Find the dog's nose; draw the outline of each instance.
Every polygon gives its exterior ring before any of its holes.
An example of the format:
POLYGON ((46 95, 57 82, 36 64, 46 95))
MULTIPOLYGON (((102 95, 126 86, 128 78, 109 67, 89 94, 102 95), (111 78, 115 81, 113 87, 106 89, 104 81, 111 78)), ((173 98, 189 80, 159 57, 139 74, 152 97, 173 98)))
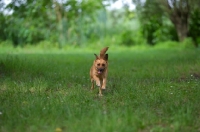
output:
POLYGON ((104 70, 104 68, 100 68, 99 71, 103 72, 104 70))
POLYGON ((98 68, 100 69, 97 69, 99 74, 103 73, 104 71, 104 69, 102 68, 98 68))

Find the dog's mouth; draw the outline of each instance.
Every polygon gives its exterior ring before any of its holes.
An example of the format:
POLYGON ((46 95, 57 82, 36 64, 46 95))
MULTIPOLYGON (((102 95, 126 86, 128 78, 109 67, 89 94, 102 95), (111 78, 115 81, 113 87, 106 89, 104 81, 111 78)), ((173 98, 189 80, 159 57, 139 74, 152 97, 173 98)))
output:
POLYGON ((98 74, 102 74, 104 71, 104 69, 97 69, 98 74))

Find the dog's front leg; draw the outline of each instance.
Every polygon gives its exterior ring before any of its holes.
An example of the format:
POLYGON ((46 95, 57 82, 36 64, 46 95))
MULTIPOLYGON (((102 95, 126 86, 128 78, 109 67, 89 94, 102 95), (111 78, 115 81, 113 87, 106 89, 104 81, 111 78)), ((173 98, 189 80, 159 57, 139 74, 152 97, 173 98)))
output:
POLYGON ((103 80, 101 78, 100 80, 99 92, 99 96, 104 96, 102 94, 102 90, 103 80))
POLYGON ((102 89, 106 89, 106 78, 103 78, 103 83, 102 81, 103 85, 102 83, 102 89))
POLYGON ((95 89, 94 88, 94 81, 95 80, 91 79, 92 87, 91 85, 91 90, 95 89))

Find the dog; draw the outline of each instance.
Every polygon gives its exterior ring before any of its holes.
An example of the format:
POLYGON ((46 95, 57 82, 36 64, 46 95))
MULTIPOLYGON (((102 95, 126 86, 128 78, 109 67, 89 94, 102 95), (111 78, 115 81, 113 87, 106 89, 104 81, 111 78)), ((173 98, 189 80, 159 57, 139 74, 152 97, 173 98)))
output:
POLYGON ((106 82, 108 71, 108 54, 106 54, 106 50, 107 51, 109 47, 107 47, 103 48, 100 52, 100 55, 99 56, 95 54, 94 54, 96 58, 94 61, 92 66, 90 70, 90 74, 91 84, 92 82, 91 90, 95 89, 94 88, 94 82, 96 82, 96 85, 99 86, 99 96, 102 96, 102 90, 105 90, 106 88, 106 82))

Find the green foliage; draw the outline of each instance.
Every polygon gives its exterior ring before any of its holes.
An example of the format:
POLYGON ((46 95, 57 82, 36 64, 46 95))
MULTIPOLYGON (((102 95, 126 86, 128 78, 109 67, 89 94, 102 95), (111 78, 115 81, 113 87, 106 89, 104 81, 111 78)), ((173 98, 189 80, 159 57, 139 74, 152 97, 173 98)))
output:
POLYGON ((141 29, 144 36, 147 41, 147 43, 152 44, 152 45, 156 43, 153 41, 155 38, 154 33, 155 35, 156 30, 157 30, 161 27, 162 23, 162 18, 161 20, 162 15, 161 8, 158 8, 160 7, 156 5, 156 1, 152 1, 148 0, 144 3, 143 7, 142 5, 138 5, 137 7, 137 11, 139 18, 139 19, 141 23, 141 29))
POLYGON ((184 49, 194 49, 195 47, 194 42, 192 38, 185 38, 183 42, 172 41, 168 41, 162 42, 156 44, 155 48, 162 48, 165 49, 163 48, 169 49, 171 48, 174 49, 172 48, 177 49, 175 48, 184 49))
POLYGON ((33 49, 31 48, 38 49, 42 49, 44 50, 47 49, 45 50, 56 49, 54 50, 59 49, 59 45, 60 47, 59 43, 55 43, 57 42, 53 43, 50 41, 42 41, 40 42, 35 45, 34 46, 29 44, 28 46, 28 44, 23 48, 28 49, 33 49))
POLYGON ((144 4, 144 5, 140 3, 140 4, 136 2, 137 4, 137 13, 139 17, 141 24, 140 30, 141 30, 144 37, 147 41, 148 44, 153 45, 157 44, 157 43, 170 40, 174 40, 177 41, 178 39, 176 31, 174 27, 174 26, 166 15, 162 8, 157 1, 153 1, 147 0, 144 4))
MULTIPOLYGON (((38 42, 46 40, 54 42, 59 42, 61 48, 66 42, 70 43, 74 43, 80 44, 83 40, 83 43, 87 32, 90 27, 89 24, 97 19, 94 17, 97 10, 104 9, 100 1, 93 1, 89 0, 89 1, 84 0, 80 2, 78 1, 67 1, 60 3, 57 1, 47 1, 49 0, 37 1, 29 0, 24 2, 20 0, 14 0, 10 2, 5 9, 14 11, 12 14, 3 15, 1 12, 0 19, 1 23, 0 31, 2 35, 0 39, 5 40, 9 39, 13 41, 14 45, 36 44, 38 42)), ((89 33, 93 35, 93 32, 89 33)))
POLYGON ((3 13, 0 12, 0 24, 1 22, 0 27, 0 35, 1 33, 0 37, 0 41, 5 41, 6 40, 5 27, 7 27, 6 21, 6 17, 4 17, 3 13))
POLYGON ((13 13, 9 15, 5 15, 6 19, 7 27, 5 27, 5 31, 4 34, 7 34, 7 38, 5 39, 9 39, 13 41, 14 45, 22 45, 26 44, 31 43, 33 44, 49 38, 51 30, 56 28, 52 24, 50 27, 50 23, 55 23, 49 14, 52 14, 50 2, 45 1, 45 0, 41 2, 34 2, 31 0, 24 2, 16 0, 17 1, 11 1, 11 3, 7 5, 7 9, 12 10, 13 10, 13 13))
POLYGON ((192 37, 194 41, 196 46, 198 46, 200 43, 200 39, 199 35, 200 31, 200 10, 199 9, 195 9, 191 14, 190 27, 189 32, 189 36, 191 36, 192 37))
POLYGON ((140 31, 136 30, 137 31, 131 30, 127 30, 129 29, 125 30, 124 30, 121 35, 121 44, 127 46, 132 46, 145 44, 145 41, 142 37, 142 35, 140 31))
POLYGON ((173 24, 170 22, 168 18, 164 17, 160 20, 162 20, 162 24, 154 31, 156 32, 153 32, 153 41, 152 39, 153 44, 155 44, 171 40, 172 41, 177 41, 178 39, 176 31, 174 28, 173 24))
MULTIPOLYGON (((199 26, 198 19, 200 15, 199 14, 199 8, 198 8, 200 3, 198 1, 194 1, 192 0, 187 2, 183 0, 172 0, 174 1, 168 0, 164 1, 154 0, 155 1, 150 0, 146 0, 145 2, 141 0, 133 0, 136 5, 137 9, 137 13, 139 17, 139 19, 141 23, 141 29, 145 39, 147 40, 147 43, 153 45, 160 42, 167 41, 171 40, 174 41, 180 40, 180 36, 176 35, 179 34, 184 34, 184 31, 179 29, 183 29, 184 27, 177 29, 177 25, 180 25, 179 26, 184 23, 189 27, 189 36, 191 36, 195 42, 197 47, 198 43, 197 41, 198 39, 198 35, 196 35, 199 31, 199 26), (191 24, 188 24, 187 20, 189 20, 191 24), (191 7, 187 10, 186 11, 186 7, 191 7), (188 16, 190 17, 188 18, 184 18, 188 16), (187 6, 183 4, 188 4, 187 6), (191 15, 186 15, 187 13, 191 15), (185 19, 187 21, 182 21, 185 19), (182 18, 179 17, 181 16, 182 18), (180 32, 183 31, 182 33, 180 32)), ((187 35, 183 37, 187 37, 187 35)))
POLYGON ((0 46, 1 48, 6 47, 4 48, 9 48, 13 47, 12 42, 10 41, 2 41, 1 43, 0 41, 0 46))
POLYGON ((121 43, 128 46, 135 45, 134 40, 134 39, 133 35, 134 37, 133 32, 134 31, 126 30, 122 33, 121 38, 122 36, 121 40, 122 42, 121 43))
POLYGON ((175 48, 180 48, 181 44, 179 42, 175 41, 166 41, 164 42, 160 42, 155 45, 155 48, 159 48, 166 49, 164 48, 168 49, 172 48, 177 49, 175 48))
POLYGON ((185 38, 183 42, 182 43, 184 48, 190 49, 191 47, 191 49, 195 48, 195 46, 194 42, 192 38, 185 38))
MULTIPOLYGON (((82 47, 94 45, 98 46, 105 45, 114 45, 135 46, 147 43, 150 45, 155 45, 167 41, 178 41, 177 32, 173 24, 163 7, 163 3, 159 1, 146 0, 145 2, 141 0, 133 0, 136 4, 137 9, 132 11, 128 9, 128 5, 125 4, 123 8, 119 10, 107 10, 105 5, 112 1, 106 0, 99 0, 95 1, 91 0, 65 0, 67 1, 50 0, 37 1, 31 0, 24 1, 18 0, 12 0, 11 3, 6 6, 1 0, 0 5, 0 35, 0 41, 6 41, 8 40, 13 42, 14 46, 29 47, 35 46, 38 48, 49 47, 64 48, 72 46, 73 47, 82 47), (4 10, 13 11, 9 14, 5 14, 4 10), (51 47, 50 44, 54 44, 51 47)), ((199 10, 198 6, 191 6, 192 11, 190 17, 189 35, 192 39, 197 47, 200 42, 200 39, 198 35, 199 31, 199 10)), ((194 5, 199 2, 193 1, 192 5, 194 5)))
POLYGON ((64 131, 76 132, 85 131, 103 131, 101 132, 123 131, 198 131, 200 124, 198 115, 200 110, 199 102, 200 98, 199 79, 200 73, 199 64, 199 49, 189 50, 165 50, 161 49, 139 50, 121 50, 121 48, 114 50, 110 47, 109 52, 109 73, 107 87, 103 97, 97 97, 98 88, 90 92, 90 87, 89 70, 94 58, 93 52, 99 52, 98 48, 87 53, 84 49, 80 51, 69 50, 66 52, 56 52, 52 53, 48 52, 42 54, 38 53, 33 54, 20 52, 12 54, 9 52, 1 54, 0 59, 0 70, 1 74, 0 83, 0 120, 0 129, 2 132, 41 131, 46 132, 59 130, 64 131))

